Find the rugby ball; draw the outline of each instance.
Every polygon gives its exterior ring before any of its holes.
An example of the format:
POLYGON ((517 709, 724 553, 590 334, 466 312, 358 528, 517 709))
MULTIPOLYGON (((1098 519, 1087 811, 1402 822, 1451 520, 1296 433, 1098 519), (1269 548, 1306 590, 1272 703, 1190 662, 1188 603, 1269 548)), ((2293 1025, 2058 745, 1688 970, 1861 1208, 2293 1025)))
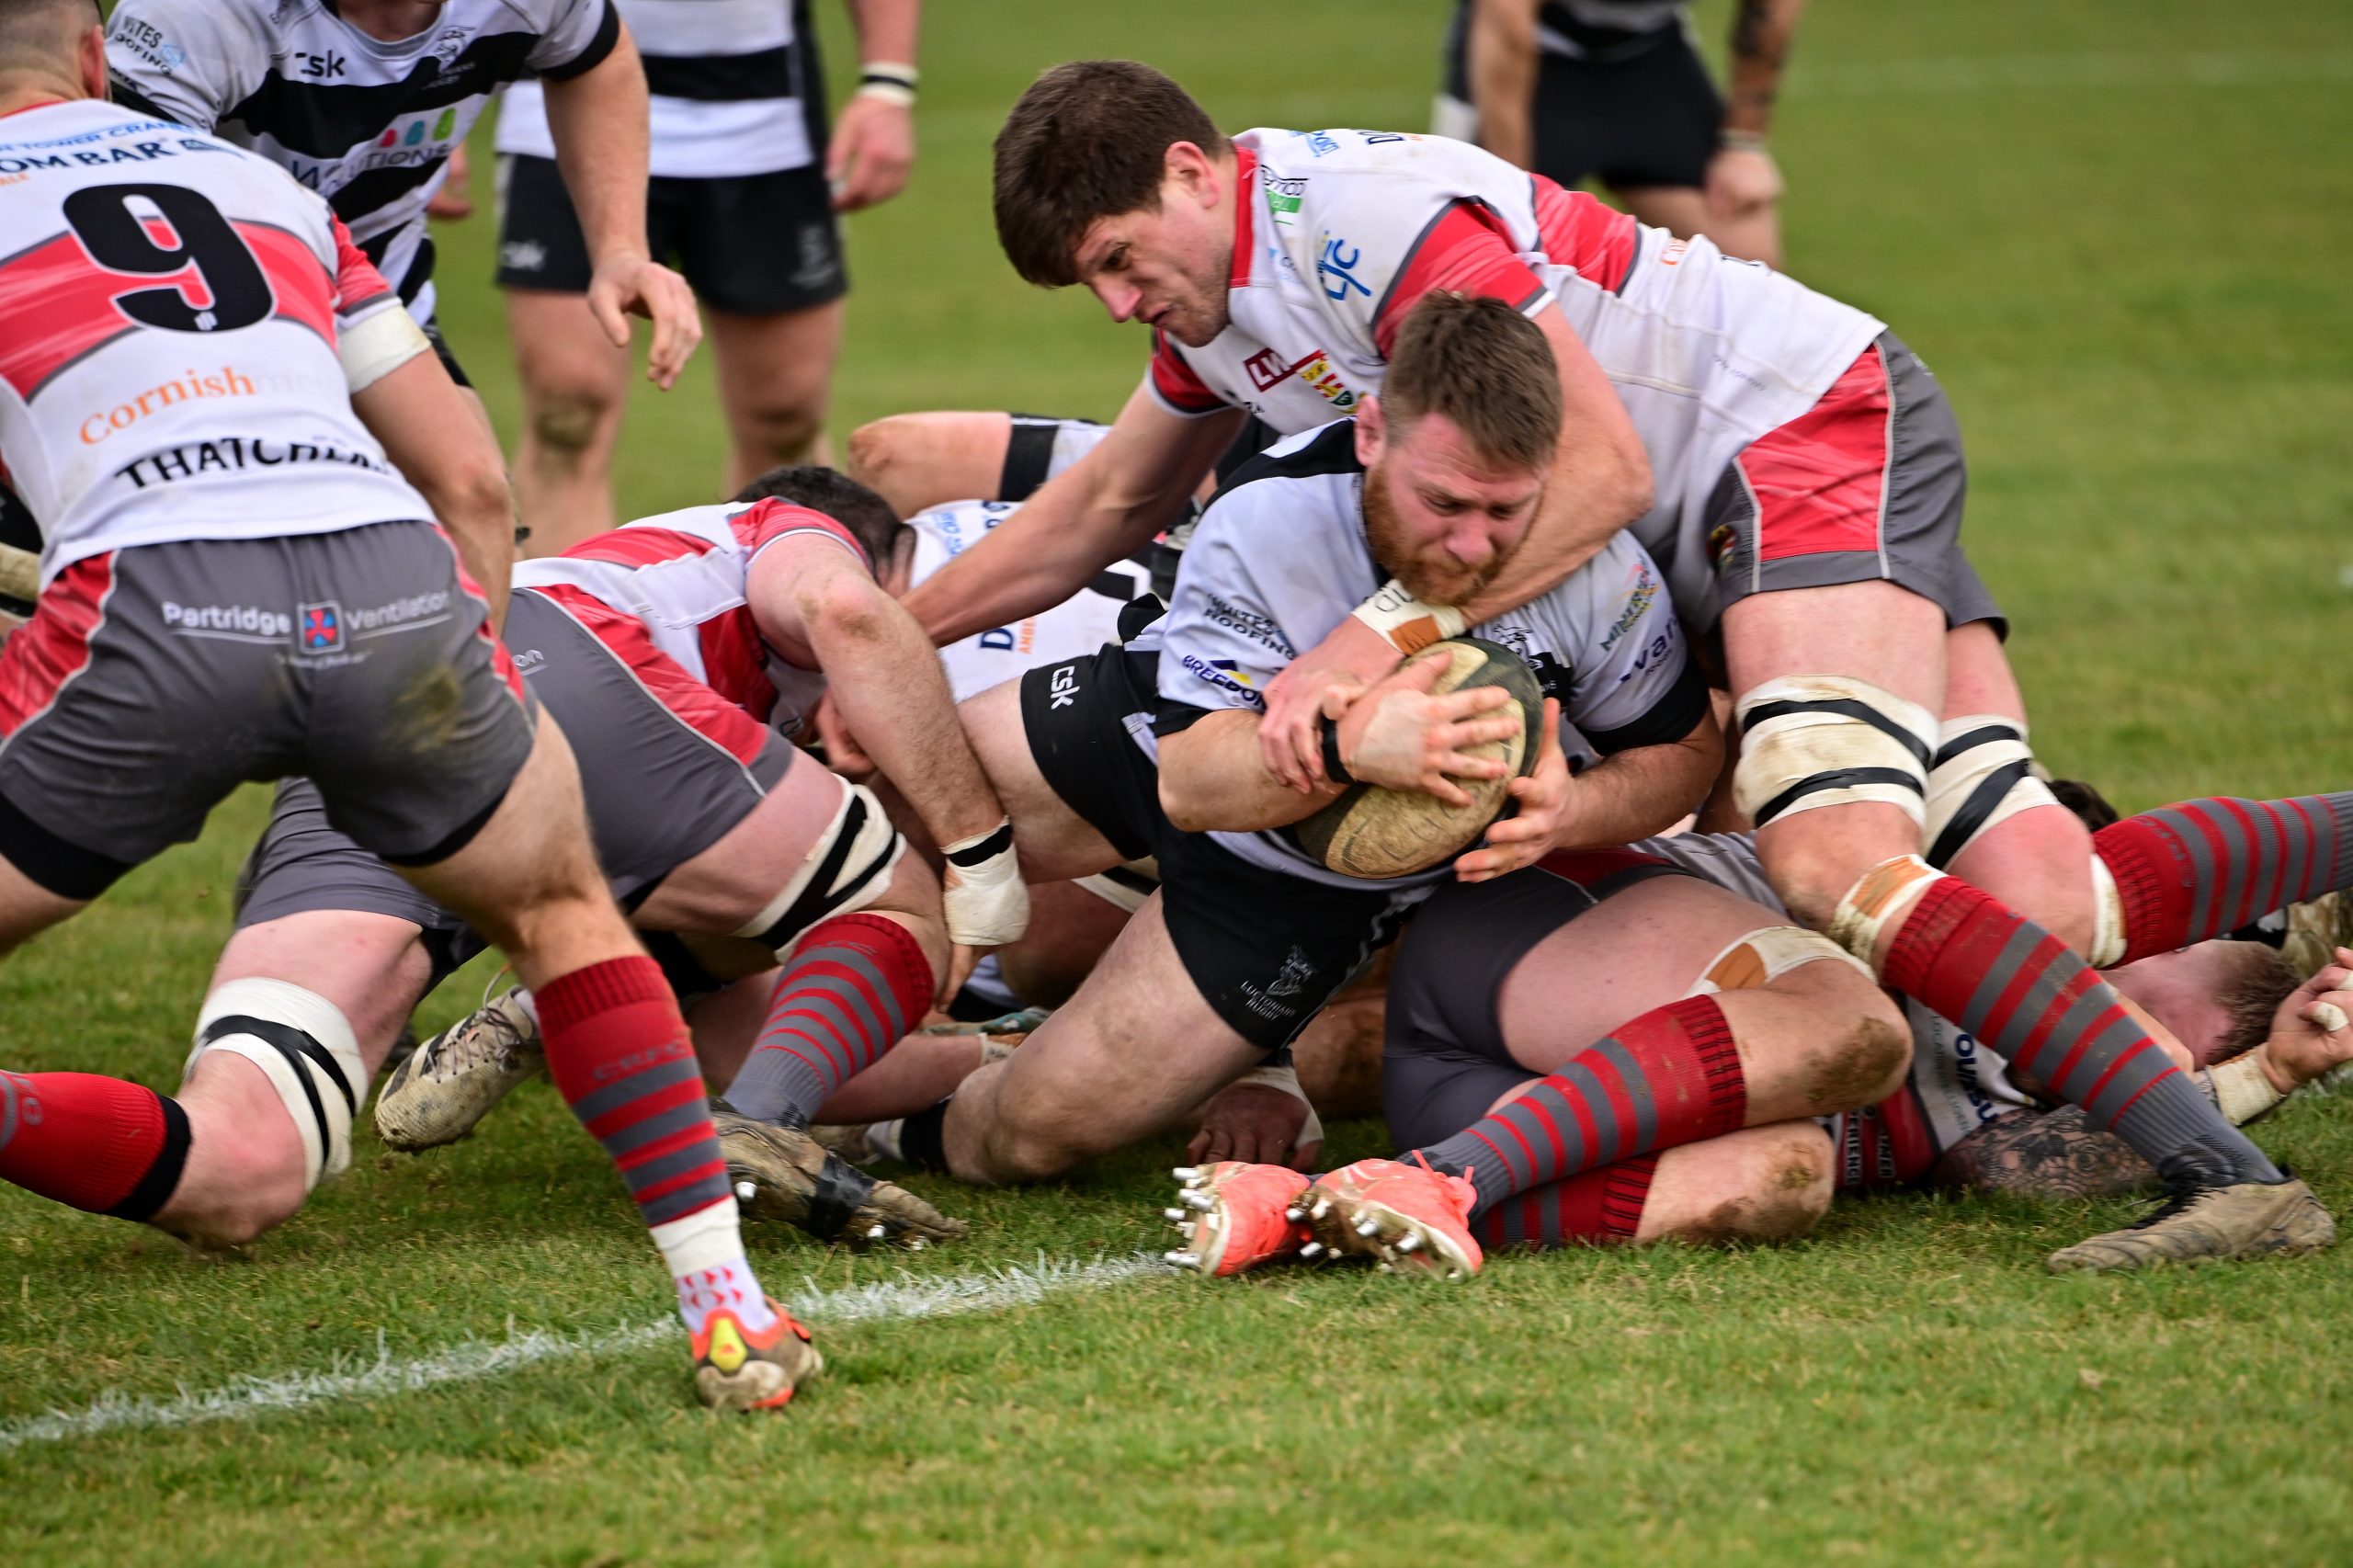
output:
POLYGON ((1417 790, 1397 790, 1358 783, 1293 828, 1296 843, 1328 869, 1354 877, 1387 880, 1440 866, 1470 847, 1509 807, 1508 780, 1532 772, 1538 753, 1545 698, 1533 670, 1506 647, 1477 637, 1460 637, 1434 642, 1429 649, 1450 652, 1453 663, 1433 685, 1434 695, 1483 685, 1504 687, 1512 700, 1500 711, 1520 720, 1519 734, 1478 747, 1472 755, 1501 758, 1509 767, 1505 778, 1460 781, 1472 799, 1468 806, 1454 807, 1417 790))

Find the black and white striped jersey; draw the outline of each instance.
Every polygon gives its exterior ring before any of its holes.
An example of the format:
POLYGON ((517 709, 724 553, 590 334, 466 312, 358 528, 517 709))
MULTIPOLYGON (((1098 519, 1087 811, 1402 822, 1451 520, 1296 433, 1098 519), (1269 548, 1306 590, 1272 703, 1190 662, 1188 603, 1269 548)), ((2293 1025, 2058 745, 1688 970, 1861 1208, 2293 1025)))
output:
MULTIPOLYGON (((620 13, 642 53, 650 92, 651 175, 668 177, 715 178, 773 173, 805 167, 822 158, 826 136, 824 79, 805 0, 619 0, 620 13)), ((496 145, 500 153, 554 157, 541 90, 528 81, 510 90, 500 108, 496 145)))
POLYGON ((107 43, 114 97, 130 107, 213 133, 267 157, 325 199, 421 323, 432 315, 432 250, 423 211, 445 176, 447 161, 498 88, 530 73, 559 78, 583 73, 602 61, 615 46, 621 24, 611 0, 449 0, 434 25, 405 40, 386 43, 353 28, 326 0, 122 0, 113 13, 107 43))

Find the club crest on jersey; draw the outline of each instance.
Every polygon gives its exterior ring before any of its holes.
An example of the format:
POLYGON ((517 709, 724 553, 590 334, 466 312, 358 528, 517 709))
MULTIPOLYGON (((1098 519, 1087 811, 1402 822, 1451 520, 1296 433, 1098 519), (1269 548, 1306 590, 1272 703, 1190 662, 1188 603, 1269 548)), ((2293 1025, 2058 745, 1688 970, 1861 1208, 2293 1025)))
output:
POLYGON ((1362 395, 1341 381, 1326 352, 1319 347, 1299 359, 1286 364, 1278 351, 1268 347, 1245 360, 1245 369, 1257 392, 1269 393, 1295 375, 1336 409, 1344 412, 1355 409, 1362 395))
POLYGON ((303 604, 298 607, 297 643, 304 654, 337 653, 344 649, 344 619, 340 605, 334 601, 303 604))

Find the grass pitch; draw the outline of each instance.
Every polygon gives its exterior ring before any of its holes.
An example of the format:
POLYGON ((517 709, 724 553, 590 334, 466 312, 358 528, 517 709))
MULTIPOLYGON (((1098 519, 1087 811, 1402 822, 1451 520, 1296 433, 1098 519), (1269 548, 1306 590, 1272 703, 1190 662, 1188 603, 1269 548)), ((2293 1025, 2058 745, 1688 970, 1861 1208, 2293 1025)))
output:
MULTIPOLYGON (((2353 1255, 2130 1280, 2047 1278, 2039 1256, 2129 1209, 1896 1198, 1841 1205, 1812 1241, 1771 1251, 1506 1258, 1461 1289, 1300 1269, 1233 1284, 1120 1272, 1118 1261, 1158 1244, 1171 1144, 1021 1195, 915 1185, 975 1224, 967 1244, 885 1262, 764 1233, 753 1250, 772 1288, 809 1290, 832 1371, 780 1420, 714 1421, 692 1406, 676 1340, 636 1333, 668 1315, 667 1292, 617 1183, 549 1089, 532 1086, 472 1142, 417 1160, 363 1145, 355 1169, 241 1264, 198 1264, 163 1238, 0 1189, 0 1541, 11 1562, 738 1562, 833 1561, 1962 1559, 2156 1562, 2341 1562, 2353 1555, 2352 1387, 2332 1341, 2347 1311, 2353 1255), (981 1275, 1040 1259, 1111 1261, 1110 1280, 1034 1290, 981 1275), (947 1281, 977 1311, 916 1317, 921 1285, 947 1281)), ((2353 775, 2353 713, 2336 656, 2353 622, 2353 273, 2352 13, 2330 0, 2218 10, 2172 0, 1984 1, 1967 7, 1819 0, 1805 22, 1777 128, 1793 271, 1891 321, 1947 382, 1971 441, 1972 552, 2011 612, 2040 753, 2135 809, 2184 795, 2341 788, 2353 775)), ((834 428, 901 408, 964 405, 1110 415, 1135 381, 1144 345, 1079 297, 1026 290, 995 255, 986 211, 986 144, 1004 108, 1043 63, 1094 53, 1148 57, 1190 85, 1225 124, 1423 124, 1440 7, 1305 1, 1152 9, 992 0, 932 8, 915 188, 850 228, 857 291, 834 428)), ((0 1062, 122 1073, 169 1089, 262 801, 251 792, 222 810, 204 841, 137 873, 94 912, 0 966, 0 1062)), ((631 514, 710 499, 722 457, 705 359, 677 393, 637 397, 621 475, 631 514)), ((513 418, 486 215, 445 231, 445 324, 497 415, 513 418)), ((2292 1106, 2260 1135, 2353 1216, 2353 1131, 2342 1099, 2292 1106)), ((436 1025, 473 1000, 462 978, 427 1007, 436 1025)), ((1339 1129, 1336 1158, 1376 1148, 1376 1128, 1339 1129)))

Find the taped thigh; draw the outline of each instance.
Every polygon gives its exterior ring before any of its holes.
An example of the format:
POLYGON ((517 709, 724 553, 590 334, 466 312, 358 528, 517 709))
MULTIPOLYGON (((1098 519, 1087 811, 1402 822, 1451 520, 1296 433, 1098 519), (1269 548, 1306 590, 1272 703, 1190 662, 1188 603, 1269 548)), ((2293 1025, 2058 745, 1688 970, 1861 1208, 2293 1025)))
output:
POLYGON ((274 979, 248 978, 230 982, 213 990, 200 1013, 183 1079, 208 1051, 224 1051, 244 1057, 261 1069, 284 1103, 302 1142, 306 1158, 306 1190, 347 1170, 352 1156, 351 1126, 369 1077, 351 1027, 342 1013, 324 998, 300 986, 274 979))
POLYGON ((1735 801, 1759 830, 1778 818, 1822 807, 1866 801, 1895 805, 1918 823, 1926 821, 1925 798, 1938 726, 1928 710, 1870 683, 1845 676, 1815 676, 1768 680, 1744 695, 1736 707, 1741 752, 1734 774, 1735 801))
POLYGON ((1795 926, 1775 926, 1755 929, 1732 941, 1711 960, 1687 995, 1760 988, 1800 966, 1815 961, 1833 960, 1844 963, 1870 978, 1870 968, 1824 935, 1795 926))
POLYGON ((2024 722, 1999 715, 1971 715, 1944 722, 1928 778, 1924 837, 1927 862, 1940 869, 1948 866, 1981 835, 2016 813, 2037 806, 2059 804, 2045 780, 2036 775, 2024 722))
POLYGON ((823 919, 865 908, 884 894, 905 845, 874 796, 865 786, 845 784, 842 801, 791 881, 761 911, 735 933, 782 953, 801 933, 823 919))

